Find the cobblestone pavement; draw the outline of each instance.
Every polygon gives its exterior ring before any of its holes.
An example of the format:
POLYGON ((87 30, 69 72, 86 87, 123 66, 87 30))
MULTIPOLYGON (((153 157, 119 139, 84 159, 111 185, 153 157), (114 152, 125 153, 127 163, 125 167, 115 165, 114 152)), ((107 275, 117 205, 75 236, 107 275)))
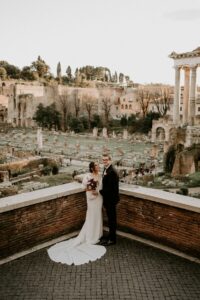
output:
POLYGON ((108 247, 107 252, 103 258, 94 262, 80 266, 69 266, 52 262, 49 258, 45 249, 38 251, 16 260, 0 266, 0 300, 36 300, 87 299, 139 299, 150 299, 195 300, 200 299, 200 265, 196 264, 154 248, 142 244, 138 242, 119 237, 117 245, 108 247))

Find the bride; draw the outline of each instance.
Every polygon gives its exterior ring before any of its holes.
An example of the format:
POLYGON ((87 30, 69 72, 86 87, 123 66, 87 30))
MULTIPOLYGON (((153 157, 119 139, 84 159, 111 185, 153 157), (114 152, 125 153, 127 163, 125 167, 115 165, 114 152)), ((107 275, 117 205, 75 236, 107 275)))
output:
POLYGON ((99 241, 103 234, 102 204, 103 201, 99 191, 101 183, 101 178, 99 172, 99 165, 94 162, 90 162, 89 167, 90 172, 85 175, 82 183, 86 191, 87 207, 86 218, 82 228, 80 232, 77 237, 66 241, 61 242, 53 246, 48 249, 48 255, 53 261, 68 264, 80 265, 86 263, 90 261, 94 261, 104 255, 107 249, 104 246, 96 245, 99 241))

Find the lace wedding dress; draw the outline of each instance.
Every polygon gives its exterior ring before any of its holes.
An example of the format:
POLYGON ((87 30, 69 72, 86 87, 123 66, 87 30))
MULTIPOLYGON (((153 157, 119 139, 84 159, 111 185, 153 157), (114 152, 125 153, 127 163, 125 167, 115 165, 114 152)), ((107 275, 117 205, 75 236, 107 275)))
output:
MULTIPOLYGON (((63 263, 69 265, 73 264, 76 265, 80 265, 98 259, 105 254, 106 250, 105 246, 96 245, 94 244, 98 243, 99 239, 103 234, 102 204, 103 200, 101 195, 94 196, 90 190, 86 192, 87 203, 87 207, 86 218, 83 226, 80 232, 77 237, 72 239, 61 242, 53 246, 48 249, 48 254, 52 261, 63 263)), ((84 176, 83 185, 86 189, 88 183, 91 179, 100 182, 100 176, 95 176, 91 173, 89 173, 84 176)), ((96 190, 99 191, 99 183, 96 190)))

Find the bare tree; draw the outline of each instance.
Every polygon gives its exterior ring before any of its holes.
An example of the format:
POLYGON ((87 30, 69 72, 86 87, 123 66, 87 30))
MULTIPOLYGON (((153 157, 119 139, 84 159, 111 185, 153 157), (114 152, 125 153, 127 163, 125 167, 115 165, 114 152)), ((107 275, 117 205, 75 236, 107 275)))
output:
POLYGON ((138 92, 137 99, 140 105, 141 110, 142 114, 142 117, 145 118, 146 114, 147 114, 149 105, 152 98, 152 96, 148 90, 143 89, 139 89, 138 92))
POLYGON ((114 102, 116 98, 116 94, 115 91, 108 89, 104 89, 99 91, 99 95, 101 102, 101 109, 103 113, 104 116, 105 126, 108 126, 110 116, 112 107, 114 102))
POLYGON ((69 113, 70 107, 70 99, 69 94, 64 94, 66 95, 59 95, 58 101, 60 106, 62 119, 62 128, 65 132, 67 129, 67 117, 69 113))
POLYGON ((103 97, 102 100, 102 109, 104 113, 105 123, 107 125, 108 125, 110 114, 111 109, 112 105, 112 103, 111 98, 107 97, 103 97))
POLYGON ((88 95, 85 95, 84 98, 85 101, 83 102, 85 102, 84 105, 87 112, 88 116, 89 129, 91 129, 92 113, 92 112, 94 108, 94 104, 95 100, 92 96, 88 95))
POLYGON ((81 103, 80 99, 78 95, 78 89, 75 89, 72 96, 73 98, 72 97, 73 101, 72 99, 73 103, 75 112, 76 119, 79 115, 81 107, 81 103))
POLYGON ((170 90, 168 89, 164 89, 159 92, 155 93, 153 97, 154 104, 156 105, 157 110, 161 117, 164 117, 169 109, 170 107, 170 103, 171 99, 170 90))
POLYGON ((61 80, 61 75, 62 77, 61 70, 61 64, 62 63, 58 62, 57 67, 57 76, 59 80, 60 82, 61 80))

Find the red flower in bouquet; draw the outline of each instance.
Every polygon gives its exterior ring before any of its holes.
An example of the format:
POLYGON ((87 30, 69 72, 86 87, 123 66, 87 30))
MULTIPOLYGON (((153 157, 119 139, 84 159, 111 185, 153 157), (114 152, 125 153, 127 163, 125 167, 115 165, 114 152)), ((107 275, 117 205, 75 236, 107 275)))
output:
POLYGON ((96 190, 98 183, 98 181, 96 181, 92 178, 88 181, 87 185, 87 189, 93 191, 91 190, 96 190))

